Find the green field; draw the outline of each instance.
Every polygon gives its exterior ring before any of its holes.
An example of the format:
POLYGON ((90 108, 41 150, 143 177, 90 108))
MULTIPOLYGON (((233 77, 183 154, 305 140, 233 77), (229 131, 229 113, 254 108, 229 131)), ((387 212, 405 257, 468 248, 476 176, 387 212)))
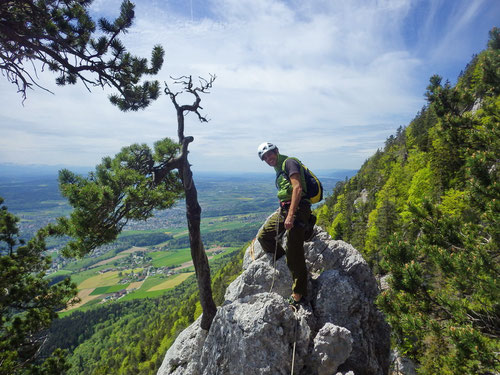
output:
POLYGON ((92 277, 99 274, 99 271, 109 267, 105 265, 100 267, 99 267, 88 270, 82 271, 79 272, 75 271, 71 273, 71 277, 72 281, 79 285, 83 282, 91 277, 92 277))
POLYGON ((120 279, 118 275, 118 271, 111 271, 107 272, 93 276, 83 281, 82 283, 78 284, 78 289, 88 289, 109 286, 116 285, 120 279))
POLYGON ((167 279, 163 276, 158 275, 154 275, 147 278, 138 290, 142 291, 146 291, 152 288, 157 285, 161 284, 163 282, 167 279))
POLYGON ((127 288, 129 284, 118 284, 116 285, 99 287, 95 288, 95 290, 89 295, 101 295, 105 294, 114 293, 127 288))
MULTIPOLYGON (((194 269, 190 253, 184 204, 181 200, 176 206, 169 210, 155 212, 155 217, 147 222, 130 222, 117 240, 96 254, 90 254, 81 259, 76 259, 49 276, 58 280, 69 275, 80 291, 85 291, 86 304, 76 307, 81 310, 99 303, 102 296, 108 295, 128 287, 131 292, 122 299, 153 297, 177 285, 187 278, 194 269), (156 267, 156 275, 149 275, 142 283, 138 282, 145 275, 137 275, 127 280, 127 284, 119 284, 132 269, 156 267), (177 267, 183 266, 181 273, 170 276, 163 276, 158 268, 177 267), (126 251, 135 246, 145 248, 144 252, 135 256, 126 251), (141 259, 135 262, 134 257, 141 259), (110 269, 104 273, 98 272, 110 269)), ((206 250, 221 246, 225 250, 220 254, 207 253, 210 260, 216 259, 246 243, 250 237, 255 235, 257 227, 274 208, 276 201, 272 174, 261 177, 240 176, 236 178, 221 177, 210 174, 196 178, 200 204, 203 210, 201 224, 202 239, 206 250)), ((43 223, 68 214, 70 209, 65 199, 61 197, 57 185, 57 175, 52 179, 41 179, 32 184, 4 182, 0 181, 0 190, 13 212, 18 214, 23 213, 23 223, 43 223)), ((50 246, 59 247, 63 244, 62 239, 56 239, 50 246)), ((33 234, 32 224, 28 236, 33 234)))
MULTIPOLYGON (((178 267, 184 264, 182 271, 174 275, 166 276, 160 274, 149 276, 142 282, 129 282, 125 284, 119 284, 120 280, 131 273, 140 274, 144 269, 143 267, 109 271, 102 273, 98 272, 109 267, 105 265, 73 274, 71 279, 78 285, 78 289, 82 291, 87 291, 82 304, 74 308, 81 309, 94 305, 102 299, 100 298, 130 287, 129 293, 121 298, 121 300, 130 300, 138 298, 142 298, 155 297, 163 293, 167 290, 175 287, 194 274, 194 266, 185 263, 191 262, 190 249, 186 248, 173 250, 165 251, 155 251, 147 253, 148 257, 152 259, 151 264, 155 268, 170 267, 178 267)), ((222 252, 215 255, 208 253, 210 260, 216 259, 228 252, 233 251, 239 247, 230 247, 226 248, 221 248, 222 252)), ((69 271, 61 270, 56 273, 59 275, 67 275, 72 273, 69 271)), ((128 249, 121 252, 128 254, 128 249)))
POLYGON ((169 278, 160 284, 156 285, 146 291, 151 292, 170 289, 178 285, 185 280, 190 276, 194 274, 194 272, 188 272, 184 273, 178 274, 170 278, 169 278))
POLYGON ((183 249, 169 251, 155 252, 149 253, 149 255, 153 260, 153 266, 158 267, 166 267, 179 266, 182 264, 191 260, 190 250, 188 247, 183 249))
POLYGON ((121 300, 129 300, 141 298, 152 298, 158 296, 162 294, 169 289, 174 288, 185 280, 189 277, 195 273, 192 272, 186 272, 166 277, 162 276, 152 276, 147 278, 139 289, 132 292, 123 297, 121 300))

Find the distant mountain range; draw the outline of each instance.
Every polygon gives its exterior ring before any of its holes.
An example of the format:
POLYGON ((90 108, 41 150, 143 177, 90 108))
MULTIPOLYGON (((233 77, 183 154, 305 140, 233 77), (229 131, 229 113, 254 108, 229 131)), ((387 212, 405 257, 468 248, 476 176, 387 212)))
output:
MULTIPOLYGON (((59 170, 66 168, 77 173, 86 174, 94 169, 94 167, 88 166, 47 165, 35 164, 24 165, 11 163, 0 163, 0 179, 23 178, 57 176, 59 170)), ((342 169, 323 169, 319 170, 312 170, 319 178, 332 178, 342 180, 349 178, 355 175, 358 170, 342 169)), ((195 171, 195 176, 197 175, 205 177, 209 175, 215 177, 242 176, 269 176, 269 173, 260 173, 254 172, 244 173, 240 171, 235 172, 229 171, 222 172, 216 171, 195 171)))
POLYGON ((63 165, 45 165, 35 164, 25 165, 9 163, 0 163, 0 178, 8 178, 31 177, 50 176, 57 175, 59 170, 66 168, 78 173, 83 173, 85 174, 94 169, 91 167, 85 167, 79 166, 71 167, 63 165))

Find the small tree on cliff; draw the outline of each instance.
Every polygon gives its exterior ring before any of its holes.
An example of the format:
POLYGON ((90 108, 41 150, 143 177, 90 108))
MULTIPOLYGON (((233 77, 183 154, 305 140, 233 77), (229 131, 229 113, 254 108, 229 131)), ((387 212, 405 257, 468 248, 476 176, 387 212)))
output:
MULTIPOLYGON (((208 330, 217 310, 212 295, 210 270, 208 261, 201 238, 200 228, 201 210, 197 197, 197 191, 188 159, 188 145, 195 139, 192 137, 184 137, 184 119, 185 113, 192 112, 196 114, 201 122, 208 122, 207 118, 201 115, 199 111, 202 107, 200 106, 201 100, 200 93, 206 93, 212 86, 215 76, 211 76, 209 81, 201 79, 199 86, 193 86, 192 76, 179 78, 175 83, 182 85, 184 91, 194 96, 195 100, 192 104, 179 105, 177 98, 180 92, 176 93, 172 92, 166 84, 165 92, 170 98, 176 110, 177 118, 179 144, 181 145, 182 151, 179 157, 179 163, 176 167, 179 171, 184 188, 186 203, 186 211, 189 233, 191 254, 195 268, 203 313, 201 324, 202 329, 208 330)), ((162 166, 158 171, 158 181, 162 181, 162 175, 169 170, 169 166, 162 166)))
POLYGON ((42 1, 26 0, 8 0, 0 2, 0 69, 9 82, 15 84, 25 100, 27 90, 36 87, 49 91, 39 83, 38 72, 46 69, 57 74, 56 83, 60 85, 73 84, 80 81, 87 87, 112 87, 119 93, 111 95, 110 100, 123 109, 137 110, 145 107, 160 95, 160 86, 158 81, 139 83, 143 75, 157 74, 163 63, 164 49, 158 45, 153 48, 150 68, 147 59, 131 55, 117 37, 121 34, 126 33, 132 24, 134 17, 134 4, 128 0, 122 2, 119 16, 112 22, 102 18, 98 21, 100 34, 96 36, 96 24, 88 14, 87 8, 92 4, 93 0, 46 0, 42 1))
POLYGON ((196 188, 188 159, 188 146, 195 139, 184 134, 185 115, 192 112, 197 115, 200 122, 208 122, 200 113, 201 94, 208 93, 216 76, 211 76, 209 80, 201 79, 198 86, 193 83, 192 76, 174 79, 174 84, 182 87, 181 91, 175 93, 166 85, 165 92, 170 98, 176 110, 177 120, 178 144, 167 138, 155 143, 153 151, 145 144, 126 147, 112 159, 107 157, 87 179, 65 170, 59 172, 61 191, 75 209, 69 218, 59 218, 57 226, 52 227, 59 232, 70 235, 73 239, 63 250, 66 255, 84 255, 100 245, 113 241, 129 220, 145 220, 153 215, 154 209, 164 209, 170 207, 181 197, 185 197, 191 252, 197 278, 203 315, 201 325, 203 329, 208 330, 216 312, 216 307, 212 296, 210 270, 200 233, 201 208, 198 202, 196 188), (178 99, 183 92, 194 96, 194 101, 190 104, 180 105, 178 99))

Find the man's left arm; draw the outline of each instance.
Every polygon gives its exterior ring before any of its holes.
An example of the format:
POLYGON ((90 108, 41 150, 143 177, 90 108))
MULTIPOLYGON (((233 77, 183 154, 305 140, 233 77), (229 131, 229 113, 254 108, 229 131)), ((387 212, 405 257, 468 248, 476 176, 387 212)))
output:
POLYGON ((284 224, 286 230, 289 230, 293 227, 295 218, 295 213, 297 209, 301 199, 302 195, 302 187, 300 181, 300 173, 294 173, 289 177, 293 188, 290 207, 284 224))

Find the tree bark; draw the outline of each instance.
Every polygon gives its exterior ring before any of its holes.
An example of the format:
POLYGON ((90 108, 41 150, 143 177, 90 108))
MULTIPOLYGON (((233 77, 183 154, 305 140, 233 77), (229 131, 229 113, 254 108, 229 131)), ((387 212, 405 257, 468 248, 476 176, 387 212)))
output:
POLYGON ((185 117, 185 112, 192 112, 196 114, 201 122, 207 122, 208 120, 200 114, 199 110, 202 109, 200 105, 201 99, 198 93, 207 93, 216 77, 212 75, 209 81, 200 78, 200 87, 194 87, 192 77, 184 76, 174 80, 174 83, 181 84, 186 92, 194 95, 195 101, 190 105, 184 105, 180 106, 177 101, 177 96, 180 92, 176 93, 172 92, 166 84, 165 92, 170 98, 176 110, 177 119, 179 143, 182 149, 179 157, 179 173, 184 187, 186 206, 186 214, 189 234, 191 254, 195 270, 199 292, 201 305, 203 312, 201 323, 201 328, 205 330, 209 330, 217 310, 212 294, 210 269, 208 260, 201 237, 200 223, 201 221, 201 208, 198 202, 197 193, 192 173, 188 159, 188 145, 195 139, 191 136, 185 137, 184 133, 185 117))
POLYGON ((201 328, 205 330, 209 329, 216 313, 216 306, 212 296, 210 268, 207 257, 201 237, 200 223, 201 221, 201 208, 198 202, 197 196, 197 192, 190 167, 186 156, 181 173, 181 178, 185 189, 186 212, 189 234, 191 253, 196 274, 201 304, 203 312, 201 323, 201 328))

